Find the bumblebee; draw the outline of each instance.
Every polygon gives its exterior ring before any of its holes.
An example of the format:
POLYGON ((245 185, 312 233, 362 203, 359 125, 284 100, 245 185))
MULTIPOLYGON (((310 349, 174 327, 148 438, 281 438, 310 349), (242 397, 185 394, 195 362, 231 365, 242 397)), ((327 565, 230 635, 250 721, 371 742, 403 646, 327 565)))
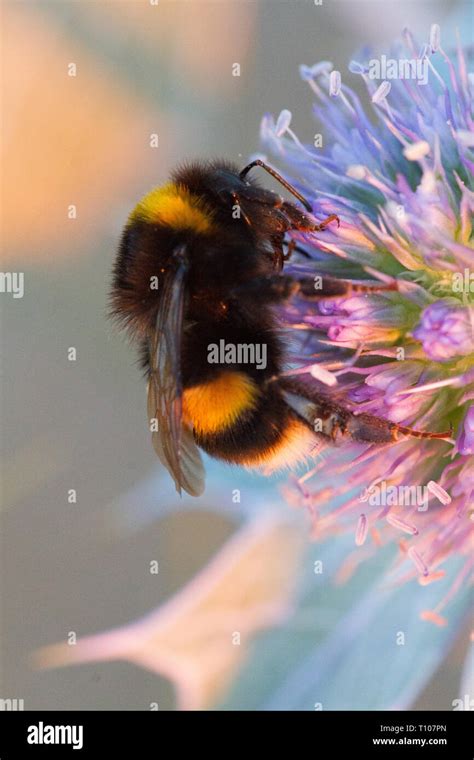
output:
POLYGON ((395 286, 377 283, 360 285, 324 275, 316 292, 313 277, 296 278, 284 273, 284 264, 296 246, 284 236, 291 231, 312 233, 340 220, 333 214, 318 223, 307 200, 270 167, 257 159, 241 170, 228 161, 185 164, 172 174, 171 181, 145 195, 132 211, 123 232, 114 269, 111 295, 112 313, 139 345, 148 380, 148 417, 157 424, 151 435, 156 453, 173 478, 178 492, 200 495, 204 488, 204 470, 199 449, 227 462, 271 472, 285 466, 291 466, 311 456, 328 442, 342 440, 381 443, 395 440, 399 434, 443 439, 447 433, 419 432, 366 413, 357 414, 321 390, 314 381, 309 385, 296 376, 283 375, 286 354, 274 307, 296 294, 307 299, 341 297, 357 291, 373 292, 395 286), (258 185, 248 174, 257 165, 269 173, 295 197, 298 205, 258 185), (315 419, 321 423, 315 433, 315 419))

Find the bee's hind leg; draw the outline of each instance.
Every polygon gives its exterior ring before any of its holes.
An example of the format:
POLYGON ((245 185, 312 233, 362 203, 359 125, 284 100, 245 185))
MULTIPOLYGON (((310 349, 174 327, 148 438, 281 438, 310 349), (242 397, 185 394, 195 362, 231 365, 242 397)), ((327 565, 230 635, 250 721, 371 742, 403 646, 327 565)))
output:
POLYGON ((312 277, 297 278, 298 287, 297 292, 305 298, 311 299, 347 297, 357 293, 374 294, 381 292, 398 291, 398 284, 395 278, 392 282, 384 283, 355 283, 351 281, 323 275, 316 275, 312 277))
POLYGON ((274 379, 282 390, 293 395, 308 400, 311 405, 305 416, 307 424, 314 430, 334 441, 342 437, 356 442, 377 443, 387 443, 399 441, 400 437, 413 437, 421 439, 432 439, 451 440, 453 430, 440 432, 420 431, 389 421, 377 416, 363 412, 359 414, 355 411, 345 408, 340 400, 335 401, 328 396, 320 392, 316 386, 310 385, 298 377, 285 376, 274 379))
POLYGON ((259 277, 236 287, 230 293, 230 297, 238 297, 244 295, 253 295, 266 301, 277 302, 282 302, 297 294, 308 299, 325 299, 347 297, 355 293, 373 293, 397 290, 397 282, 363 285, 318 274, 313 277, 297 278, 281 272, 279 268, 283 263, 285 254, 282 249, 277 254, 273 253, 273 260, 276 273, 267 277, 259 277))

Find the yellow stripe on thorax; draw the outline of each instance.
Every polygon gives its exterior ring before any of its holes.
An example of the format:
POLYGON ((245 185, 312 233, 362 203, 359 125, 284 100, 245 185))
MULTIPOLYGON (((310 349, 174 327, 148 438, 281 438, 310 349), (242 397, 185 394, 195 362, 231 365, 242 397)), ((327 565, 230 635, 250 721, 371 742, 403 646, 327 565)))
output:
POLYGON ((189 230, 199 233, 209 233, 213 228, 212 213, 208 210, 200 197, 191 193, 184 187, 170 182, 163 186, 155 188, 142 198, 130 215, 128 220, 129 224, 138 221, 157 222, 178 230, 189 230))
POLYGON ((241 414, 255 406, 259 392, 255 383, 245 373, 235 372, 222 372, 212 381, 184 390, 183 395, 183 417, 185 422, 193 427, 198 434, 210 434, 222 431, 233 425, 241 414))

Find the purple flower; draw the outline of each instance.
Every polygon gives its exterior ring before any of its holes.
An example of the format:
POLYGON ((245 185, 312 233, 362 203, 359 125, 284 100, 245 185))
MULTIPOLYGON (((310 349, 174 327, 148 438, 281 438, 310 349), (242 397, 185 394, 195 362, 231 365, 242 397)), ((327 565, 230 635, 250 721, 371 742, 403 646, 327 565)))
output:
MULTIPOLYGON (((467 456, 474 454, 474 406, 471 406, 466 413, 462 426, 461 433, 458 440, 458 449, 461 454, 467 456)), ((472 483, 474 489, 474 482, 473 484, 472 483)))
POLYGON ((422 313, 420 322, 413 332, 414 337, 422 342, 425 354, 432 360, 442 362, 449 361, 457 357, 472 354, 474 350, 474 307, 462 307, 457 299, 445 299, 436 302, 427 307, 422 313))
POLYGON ((453 552, 466 558, 448 596, 433 610, 424 611, 423 618, 442 625, 441 611, 458 586, 472 573, 474 478, 474 344, 473 340, 474 280, 474 255, 472 243, 474 121, 472 111, 472 85, 461 48, 453 61, 442 48, 439 26, 432 26, 429 42, 422 48, 407 31, 404 40, 407 51, 397 51, 401 59, 412 58, 424 81, 405 78, 375 81, 369 64, 351 62, 349 76, 363 76, 372 106, 369 115, 354 91, 336 76, 330 63, 300 68, 316 99, 314 114, 323 125, 328 144, 303 145, 290 129, 276 133, 274 117, 266 115, 261 126, 265 147, 287 166, 286 177, 310 200, 316 218, 337 213, 342 223, 313 235, 293 234, 310 257, 291 260, 286 267, 309 276, 327 273, 345 280, 397 281, 397 290, 323 301, 316 306, 302 299, 281 310, 286 327, 297 326, 294 355, 296 368, 310 359, 313 377, 315 361, 338 382, 336 389, 353 410, 368 412, 423 431, 453 430, 452 440, 406 438, 386 446, 350 444, 345 450, 327 449, 310 473, 304 473, 295 490, 287 489, 288 499, 309 509, 316 539, 347 529, 354 532, 356 546, 342 575, 376 547, 398 537, 400 578, 417 577, 423 586, 453 571, 440 567, 453 552))

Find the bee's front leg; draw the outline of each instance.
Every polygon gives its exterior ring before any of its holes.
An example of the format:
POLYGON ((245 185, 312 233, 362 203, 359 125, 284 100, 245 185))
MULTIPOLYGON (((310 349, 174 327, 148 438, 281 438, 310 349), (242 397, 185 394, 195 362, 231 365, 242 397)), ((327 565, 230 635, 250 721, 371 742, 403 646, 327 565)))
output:
POLYGON ((293 204, 285 201, 280 207, 281 211, 286 215, 288 225, 287 229, 306 233, 323 231, 331 223, 336 222, 338 227, 340 226, 340 218, 335 214, 331 214, 319 222, 315 222, 313 218, 293 204))

